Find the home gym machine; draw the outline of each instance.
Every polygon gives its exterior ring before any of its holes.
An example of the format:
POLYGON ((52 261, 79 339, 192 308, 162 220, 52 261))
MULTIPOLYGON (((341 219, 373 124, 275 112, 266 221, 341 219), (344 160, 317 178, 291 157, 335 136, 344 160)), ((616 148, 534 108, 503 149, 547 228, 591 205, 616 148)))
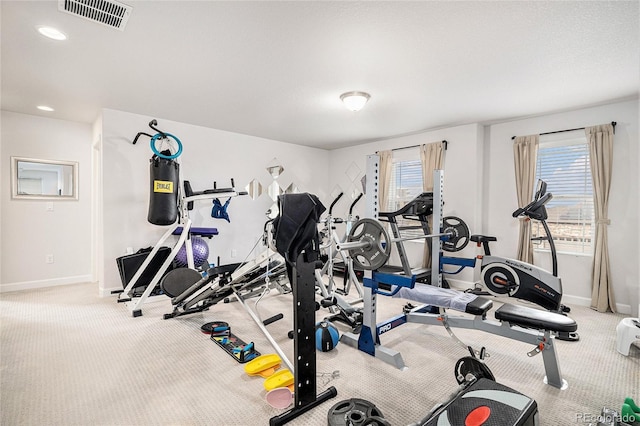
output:
MULTIPOLYGON (((442 242, 455 237, 455 233, 451 231, 444 232, 442 219, 443 199, 443 172, 437 169, 434 173, 433 212, 434 229, 439 229, 443 232, 415 237, 431 239, 432 251, 431 285, 416 283, 416 275, 387 274, 375 270, 386 263, 390 254, 390 242, 397 242, 389 238, 383 226, 374 219, 364 219, 363 230, 351 235, 346 243, 340 245, 339 250, 347 250, 354 259, 362 258, 361 266, 365 267, 365 277, 363 281, 365 292, 362 329, 359 336, 352 333, 343 333, 341 340, 346 344, 352 346, 401 369, 407 368, 399 352, 380 344, 380 335, 408 322, 437 325, 444 325, 452 338, 468 349, 453 333, 453 328, 476 329, 534 345, 528 356, 542 353, 546 374, 545 383, 557 388, 566 389, 568 383, 562 378, 555 346, 555 336, 560 332, 575 332, 578 328, 576 322, 561 314, 506 303, 494 312, 497 322, 487 319, 487 312, 493 305, 490 300, 467 293, 441 288, 442 278, 440 271, 442 252, 442 242), (393 318, 380 322, 376 318, 376 300, 378 295, 399 297, 423 303, 423 306, 412 308, 393 318), (449 315, 447 309, 460 310, 474 317, 449 315), (379 284, 390 285, 390 291, 382 290, 379 284)), ((379 159, 377 155, 370 155, 367 162, 367 216, 378 217, 377 180, 379 159)), ((356 223, 353 229, 358 230, 360 224, 356 223)))
POLYGON ((192 190, 189 181, 181 181, 177 159, 182 154, 182 144, 176 136, 160 131, 157 127, 157 120, 152 120, 148 125, 157 133, 153 136, 140 131, 133 140, 134 145, 142 134, 151 137, 150 145, 154 154, 150 161, 150 186, 151 190, 148 221, 153 224, 170 226, 156 244, 123 290, 118 290, 111 292, 118 295, 117 303, 124 303, 135 318, 142 315, 142 304, 163 296, 150 296, 184 244, 186 252, 187 267, 191 269, 195 268, 191 237, 195 235, 208 236, 217 235, 217 228, 198 228, 192 227, 189 211, 193 209, 194 202, 204 200, 212 200, 219 197, 234 197, 247 194, 236 190, 232 178, 230 188, 218 188, 214 181, 214 188, 196 192, 192 190), (141 277, 158 252, 172 235, 178 235, 178 240, 141 295, 133 291, 141 277), (171 138, 177 145, 176 153, 172 153, 169 149, 161 151, 156 148, 156 142, 169 143, 171 138))
POLYGON ((284 261, 279 254, 268 249, 254 259, 246 262, 210 267, 203 276, 200 272, 187 268, 180 268, 170 271, 160 282, 160 286, 164 294, 170 297, 173 308, 171 313, 164 314, 163 319, 169 319, 207 310, 212 306, 222 301, 227 301, 231 296, 235 296, 236 300, 243 302, 250 297, 263 293, 272 287, 277 289, 281 294, 289 292, 287 280, 286 282, 284 261))

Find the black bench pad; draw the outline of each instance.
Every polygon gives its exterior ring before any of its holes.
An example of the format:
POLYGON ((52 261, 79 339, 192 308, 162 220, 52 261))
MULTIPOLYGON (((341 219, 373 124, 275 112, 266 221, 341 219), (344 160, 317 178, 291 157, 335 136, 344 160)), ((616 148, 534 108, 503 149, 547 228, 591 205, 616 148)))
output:
POLYGON ((486 298, 479 296, 474 300, 468 303, 465 312, 474 315, 480 316, 485 315, 487 311, 491 309, 493 305, 492 301, 486 298))
POLYGON ((572 319, 561 314, 522 306, 505 303, 505 304, 495 311, 495 318, 501 321, 505 321, 515 325, 519 325, 524 327, 531 328, 548 330, 556 332, 575 332, 577 329, 577 323, 572 319))

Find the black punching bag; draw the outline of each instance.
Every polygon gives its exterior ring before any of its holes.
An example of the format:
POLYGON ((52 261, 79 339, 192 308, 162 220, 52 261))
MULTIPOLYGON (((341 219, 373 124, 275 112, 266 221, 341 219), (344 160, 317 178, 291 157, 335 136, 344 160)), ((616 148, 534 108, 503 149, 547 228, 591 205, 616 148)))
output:
POLYGON ((155 154, 150 160, 150 194, 148 216, 148 221, 153 224, 158 225, 170 225, 176 222, 178 214, 178 206, 177 202, 179 182, 179 163, 171 159, 158 158, 155 154))

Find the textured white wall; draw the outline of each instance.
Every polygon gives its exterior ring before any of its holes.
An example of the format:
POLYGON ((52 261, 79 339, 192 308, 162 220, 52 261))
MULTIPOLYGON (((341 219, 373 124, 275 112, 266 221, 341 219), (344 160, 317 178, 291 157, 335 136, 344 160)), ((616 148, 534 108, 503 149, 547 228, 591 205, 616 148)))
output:
MULTIPOLYGON (((215 180, 219 188, 230 186, 230 179, 234 178, 237 189, 243 190, 250 181, 255 179, 262 183, 264 193, 259 199, 253 200, 247 196, 233 198, 229 207, 230 223, 210 217, 212 200, 198 202, 191 214, 193 226, 218 227, 219 235, 208 241, 211 254, 209 260, 214 262, 219 255, 222 264, 243 261, 262 234, 267 212, 274 202, 266 194, 267 187, 273 180, 266 168, 276 158, 285 170, 276 182, 284 189, 294 182, 301 192, 311 192, 324 200, 327 191, 328 151, 212 129, 157 118, 159 128, 178 137, 184 146, 183 154, 179 157, 182 178, 191 182, 192 188, 196 191, 212 188, 215 180), (238 253, 236 258, 231 257, 232 249, 238 253)), ((138 131, 154 134, 147 124, 154 118, 112 110, 103 110, 102 122, 103 212, 103 245, 104 277, 101 281, 101 292, 121 287, 115 259, 125 253, 127 247, 137 249, 154 245, 166 228, 147 223, 149 192, 149 160, 152 155, 148 137, 142 136, 135 146, 132 141, 138 131)))
MULTIPOLYGON (((373 142, 348 148, 333 150, 330 154, 330 189, 334 194, 340 189, 351 195, 354 187, 346 173, 355 165, 364 173, 366 156, 377 151, 432 142, 444 139, 450 141, 445 162, 445 214, 459 216, 468 224, 472 233, 497 236, 498 241, 492 245, 492 254, 514 258, 517 250, 518 222, 511 215, 517 205, 511 136, 531 134, 617 121, 614 145, 614 167, 610 199, 609 216, 612 222, 609 228, 609 242, 614 293, 620 311, 637 315, 640 281, 637 265, 639 257, 638 239, 629 236, 639 236, 638 223, 639 190, 638 185, 638 100, 630 100, 596 107, 485 126, 475 125, 461 126, 373 142)), ((559 254, 559 274, 563 281, 565 302, 590 305, 592 257, 559 254)), ((414 267, 418 265, 421 247, 419 243, 406 243, 414 267)), ((540 252, 535 255, 534 264, 551 270, 548 252, 540 252)), ((348 200, 341 200, 336 207, 337 215, 345 215, 349 205, 348 200)), ((469 247, 453 256, 468 257, 474 254, 476 247, 469 247)), ((473 277, 471 271, 466 271, 455 278, 470 281, 473 277)), ((365 210, 364 204, 359 204, 357 210, 361 216, 365 210)), ((397 264, 397 259, 392 256, 391 263, 397 264)))
POLYGON ((1 291, 91 280, 91 219, 90 211, 91 171, 91 125, 2 111, 1 188, 2 221, 1 258, 1 291), (45 159, 75 161, 79 162, 79 199, 75 201, 53 201, 54 211, 46 211, 46 201, 34 200, 15 200, 11 199, 10 156, 20 156, 45 159), (45 264, 46 254, 54 254, 54 264, 45 264))
MULTIPOLYGON (((461 216, 473 232, 498 236, 498 243, 493 245, 494 254, 513 257, 516 251, 517 222, 510 217, 516 203, 511 136, 522 135, 617 121, 614 152, 614 166, 609 215, 612 221, 609 231, 613 285, 619 308, 636 316, 640 307, 639 229, 638 148, 638 100, 486 126, 466 125, 373 142, 348 148, 326 151, 158 119, 160 128, 181 138, 186 150, 181 158, 183 178, 191 180, 195 190, 211 186, 214 179, 222 187, 233 177, 237 187, 243 187, 253 178, 266 185, 272 181, 265 168, 277 157, 285 170, 278 182, 283 189, 293 182, 303 191, 316 193, 327 207, 340 189, 347 194, 335 208, 336 216, 345 216, 353 194, 361 191, 360 179, 365 171, 366 155, 382 150, 445 140, 450 141, 445 162, 445 214, 461 216)), ((50 284, 60 284, 93 278, 100 281, 102 294, 121 286, 114 260, 129 247, 138 248, 153 245, 162 233, 161 228, 147 223, 149 145, 144 136, 135 147, 130 141, 138 131, 150 131, 147 125, 151 117, 104 109, 102 121, 93 128, 89 125, 2 111, 1 178, 1 232, 0 291, 50 284), (80 161, 80 200, 76 202, 55 202, 54 212, 46 212, 44 202, 10 200, 10 157, 15 155, 80 161), (94 199, 97 212, 91 216, 91 168, 102 165, 104 196, 101 205, 94 199), (44 256, 52 252, 57 260, 51 265, 44 264, 44 256), (92 219, 98 231, 91 241, 92 219), (95 250, 92 264, 91 247, 95 250)), ((210 242, 212 257, 221 256, 223 263, 242 260, 260 235, 270 201, 265 193, 256 202, 246 197, 234 198, 229 209, 232 223, 210 218, 210 204, 198 206, 192 217, 195 225, 217 227, 221 234, 210 242), (232 248, 238 251, 237 259, 230 258, 232 248)), ((567 303, 589 304, 591 259, 585 256, 571 256, 560 254, 559 267, 567 303)), ((535 264, 548 268, 548 257, 544 252, 535 256, 535 264)), ((414 263, 419 259, 421 244, 409 243, 414 263)), ((362 217, 366 203, 360 202, 354 212, 362 217)), ((476 250, 470 247, 458 255, 468 257, 476 250)), ((471 280, 470 270, 459 278, 471 280)))

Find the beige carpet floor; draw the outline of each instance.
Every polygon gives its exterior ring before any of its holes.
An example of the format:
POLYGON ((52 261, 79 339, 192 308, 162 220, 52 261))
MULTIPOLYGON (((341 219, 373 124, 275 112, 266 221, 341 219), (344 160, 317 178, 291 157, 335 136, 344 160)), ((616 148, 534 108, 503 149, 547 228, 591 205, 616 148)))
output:
MULTIPOLYGON (((227 321, 238 336, 254 343, 261 353, 273 352, 266 338, 238 303, 219 304, 206 312, 169 320, 162 320, 162 314, 170 311, 169 300, 144 305, 144 316, 132 319, 126 308, 112 297, 100 298, 95 284, 79 284, 0 294, 1 345, 0 352, 0 405, 2 425, 245 425, 268 424, 271 417, 283 412, 266 404, 262 378, 246 376, 243 368, 199 330, 201 325, 214 320, 227 321)), ((633 346, 627 358, 615 350, 616 326, 624 315, 598 313, 584 307, 574 306, 570 316, 579 323, 580 342, 556 341, 562 372, 570 387, 563 391, 543 384, 544 370, 541 356, 526 357, 532 346, 502 337, 472 330, 461 330, 456 334, 467 343, 479 347, 485 345, 490 355, 486 362, 499 382, 537 400, 542 425, 590 424, 605 406, 619 410, 626 396, 640 400, 640 348, 633 346)), ((339 395, 289 423, 293 425, 325 425, 329 408, 341 400, 361 398, 374 403, 392 425, 407 425, 418 421, 436 404, 446 399, 457 386, 453 372, 456 361, 467 353, 449 337, 443 327, 406 324, 381 336, 384 345, 401 352, 409 369, 402 371, 341 343, 331 352, 317 353, 318 391, 334 385, 339 395)), ((263 299, 257 307, 262 319, 281 312, 285 318, 267 327, 284 352, 292 358, 293 346, 287 335, 292 323, 292 295, 280 295, 274 292, 263 299)), ((400 313, 404 300, 378 297, 379 320, 400 313)), ((326 311, 318 311, 318 320, 326 315, 326 311)), ((343 324, 336 323, 341 332, 347 330, 343 324)))

